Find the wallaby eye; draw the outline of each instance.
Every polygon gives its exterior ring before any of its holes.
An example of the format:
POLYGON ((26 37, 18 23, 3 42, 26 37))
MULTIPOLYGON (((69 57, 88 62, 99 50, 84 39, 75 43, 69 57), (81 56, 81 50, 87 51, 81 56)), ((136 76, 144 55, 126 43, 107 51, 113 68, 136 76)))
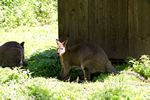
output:
POLYGON ((63 48, 60 48, 60 50, 63 50, 63 48))

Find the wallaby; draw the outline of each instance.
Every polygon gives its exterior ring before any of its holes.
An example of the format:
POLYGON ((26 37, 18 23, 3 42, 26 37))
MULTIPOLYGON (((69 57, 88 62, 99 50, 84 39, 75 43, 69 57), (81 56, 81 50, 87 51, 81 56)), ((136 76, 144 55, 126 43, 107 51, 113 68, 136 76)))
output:
POLYGON ((88 81, 91 80, 91 75, 92 73, 101 72, 110 72, 117 73, 116 69, 113 67, 107 56, 102 48, 95 44, 85 43, 83 43, 77 44, 71 47, 67 48, 66 47, 67 41, 63 42, 60 42, 60 41, 56 39, 57 47, 58 45, 57 53, 59 54, 60 58, 60 59, 62 66, 60 77, 61 80, 66 80, 67 76, 69 72, 72 67, 81 68, 83 72, 84 76, 84 79, 88 81))
POLYGON ((18 42, 14 41, 10 41, 8 42, 7 42, 1 46, 0 47, 0 66, 5 67, 10 67, 10 68, 14 67, 25 66, 27 65, 24 60, 24 42, 23 42, 19 44, 18 42))

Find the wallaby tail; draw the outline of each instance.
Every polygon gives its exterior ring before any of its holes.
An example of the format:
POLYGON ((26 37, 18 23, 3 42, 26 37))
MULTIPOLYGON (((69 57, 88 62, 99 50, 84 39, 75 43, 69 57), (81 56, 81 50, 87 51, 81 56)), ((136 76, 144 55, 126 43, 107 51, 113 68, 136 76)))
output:
POLYGON ((137 73, 133 72, 118 72, 121 74, 126 74, 135 76, 135 77, 144 82, 149 83, 150 83, 150 80, 146 80, 144 77, 137 73))

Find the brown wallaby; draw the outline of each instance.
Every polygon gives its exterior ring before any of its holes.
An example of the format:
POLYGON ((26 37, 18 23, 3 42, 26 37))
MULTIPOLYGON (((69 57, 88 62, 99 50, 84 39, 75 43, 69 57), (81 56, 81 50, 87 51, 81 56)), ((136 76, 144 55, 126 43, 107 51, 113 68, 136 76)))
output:
POLYGON ((12 67, 10 68, 17 66, 15 67, 21 66, 25 66, 26 64, 24 60, 24 42, 23 42, 19 44, 18 42, 14 41, 10 41, 8 42, 7 42, 1 46, 0 47, 0 66, 5 67, 12 67))
POLYGON ((116 73, 117 72, 113 66, 112 65, 107 56, 103 50, 102 48, 95 44, 85 43, 83 43, 77 44, 69 48, 66 48, 66 46, 67 42, 60 42, 60 41, 56 39, 57 47, 58 45, 57 53, 59 54, 61 63, 62 64, 62 68, 60 76, 61 80, 66 80, 66 78, 71 68, 76 66, 77 68, 81 68, 83 72, 84 76, 84 79, 89 81, 91 79, 91 75, 92 73, 101 72, 112 72, 116 73))

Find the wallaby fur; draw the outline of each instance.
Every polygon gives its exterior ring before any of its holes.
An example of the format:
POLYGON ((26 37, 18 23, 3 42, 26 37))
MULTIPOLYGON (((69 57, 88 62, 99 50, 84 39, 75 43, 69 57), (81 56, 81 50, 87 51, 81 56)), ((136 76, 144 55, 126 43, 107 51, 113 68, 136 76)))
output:
POLYGON ((65 42, 61 42, 58 40, 56 40, 57 46, 58 46, 57 53, 59 54, 61 63, 62 64, 62 68, 60 76, 61 81, 62 80, 66 80, 66 78, 71 68, 74 67, 81 68, 83 72, 85 81, 86 80, 90 80, 91 79, 91 75, 92 73, 101 72, 116 72, 115 68, 113 67, 107 56, 102 48, 95 44, 85 43, 83 43, 77 44, 69 48, 66 48, 66 44, 65 42))
POLYGON ((19 44, 18 42, 14 41, 11 41, 7 42, 4 44, 0 46, 0 66, 5 67, 12 67, 10 68, 14 67, 17 67, 26 65, 25 61, 24 60, 24 42, 23 42, 19 44))

